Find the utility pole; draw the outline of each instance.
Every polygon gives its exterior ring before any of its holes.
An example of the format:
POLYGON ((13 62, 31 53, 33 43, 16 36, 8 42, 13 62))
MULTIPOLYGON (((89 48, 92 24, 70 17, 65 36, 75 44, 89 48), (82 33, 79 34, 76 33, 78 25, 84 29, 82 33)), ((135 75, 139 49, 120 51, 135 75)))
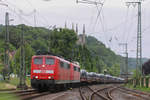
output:
POLYGON ((126 43, 121 43, 118 45, 121 45, 125 47, 125 51, 124 54, 126 55, 125 60, 125 71, 121 74, 124 75, 128 80, 128 44, 126 43))
POLYGON ((127 5, 130 6, 131 4, 135 7, 137 4, 138 6, 138 17, 137 32, 137 45, 136 60, 136 78, 138 78, 141 73, 142 69, 141 71, 142 67, 142 39, 141 24, 141 2, 142 0, 137 1, 139 2, 127 2, 127 5), (139 74, 138 73, 139 71, 139 74))
POLYGON ((9 67, 10 69, 9 64, 10 66, 9 61, 9 33, 8 29, 9 23, 9 14, 10 13, 6 12, 5 19, 5 25, 6 29, 5 36, 5 50, 4 61, 6 73, 9 77, 9 67))
POLYGON ((85 24, 83 25, 83 29, 82 42, 83 47, 84 46, 86 41, 85 40, 85 36, 86 38, 85 33, 85 24))
MULTIPOLYGON (((24 47, 25 49, 24 36, 24 28, 23 30, 24 26, 22 25, 21 24, 21 29, 22 31, 20 35, 20 74, 19 79, 20 77, 19 85, 16 87, 19 88, 23 90, 27 89, 26 80, 26 74, 25 61, 25 51, 24 47)), ((20 18, 20 22, 21 20, 21 15, 19 16, 20 18)), ((19 12, 22 13, 22 11, 19 12)))
POLYGON ((78 37, 78 24, 76 24, 76 33, 78 37))
POLYGON ((21 46, 20 57, 20 82, 18 88, 22 89, 24 89, 22 90, 27 89, 26 82, 26 73, 25 69, 26 71, 25 64, 25 52, 24 47, 25 49, 24 45, 25 47, 24 38, 24 34, 23 25, 21 25, 21 26, 22 33, 20 35, 21 41, 20 40, 21 44, 20 48, 21 46))
POLYGON ((67 22, 65 22, 65 28, 67 28, 67 22))
POLYGON ((74 30, 74 23, 72 23, 72 30, 74 30))
POLYGON ((49 27, 49 37, 48 48, 48 52, 51 53, 50 49, 51 43, 51 31, 53 30, 50 29, 52 26, 49 27))
MULTIPOLYGON (((6 40, 10 40, 7 38, 9 37, 6 31, 4 37, 5 35, 5 41, 4 54, 4 67, 2 75, 3 74, 4 81, 6 77, 4 76, 7 74, 9 73, 6 71, 8 68, 8 60, 7 56, 8 58, 7 53, 7 49, 8 45, 6 44, 10 43, 6 40)), ((5 18, 5 24, 9 24, 7 23, 9 22, 6 23, 6 21, 8 21, 8 20, 7 17, 8 19, 8 15, 6 13, 5 18)), ((0 4, 2 6, 8 7, 8 5, 4 3, 3 2, 2 4, 0 0, 0 4)), ((7 26, 8 25, 6 25, 6 26, 7 26)))
POLYGON ((51 51, 50 48, 52 45, 52 41, 53 41, 51 36, 52 32, 56 27, 56 25, 52 26, 50 26, 48 27, 49 31, 49 37, 48 48, 48 52, 51 53, 53 52, 51 51))

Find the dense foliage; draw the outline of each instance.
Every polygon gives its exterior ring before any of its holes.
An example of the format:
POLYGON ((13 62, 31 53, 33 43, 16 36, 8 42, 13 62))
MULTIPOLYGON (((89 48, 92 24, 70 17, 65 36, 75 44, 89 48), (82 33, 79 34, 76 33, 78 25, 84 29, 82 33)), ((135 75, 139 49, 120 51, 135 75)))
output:
POLYGON ((149 60, 143 64, 142 69, 142 73, 145 75, 150 75, 150 60, 149 60))
MULTIPOLYGON (((58 28, 60 29, 49 30, 45 28, 39 27, 34 27, 22 25, 18 25, 16 26, 9 26, 10 40, 9 46, 10 52, 10 72, 13 73, 19 74, 20 66, 20 36, 23 31, 24 35, 24 38, 25 42, 24 47, 25 45, 25 59, 26 73, 30 75, 30 67, 31 57, 36 54, 37 51, 44 52, 50 52, 57 55, 61 56, 68 60, 73 61, 77 61, 80 63, 81 67, 89 71, 93 71, 101 73, 105 70, 107 70, 109 74, 118 76, 120 73, 120 59, 121 57, 117 55, 112 51, 108 48, 106 48, 104 44, 95 38, 91 36, 86 36, 86 44, 83 46, 79 44, 77 44, 78 38, 79 37, 83 35, 77 36, 77 34, 72 30, 68 29, 64 29, 58 28), (21 26, 22 27, 24 28, 22 30, 21 26)), ((1 25, 0 28, 0 71, 2 72, 4 68, 4 48, 5 44, 4 41, 5 27, 1 25)))

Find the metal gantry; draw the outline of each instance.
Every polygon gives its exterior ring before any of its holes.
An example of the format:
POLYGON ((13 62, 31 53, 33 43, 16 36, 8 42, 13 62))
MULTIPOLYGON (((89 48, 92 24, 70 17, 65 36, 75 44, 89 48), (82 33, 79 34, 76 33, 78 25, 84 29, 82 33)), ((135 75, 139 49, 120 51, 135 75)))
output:
MULTIPOLYGON (((103 0, 97 0, 99 1, 95 0, 96 1, 90 0, 76 0, 77 3, 82 3, 89 4, 96 5, 96 7, 99 5, 103 6, 104 2, 101 1, 103 0)), ((82 46, 85 45, 85 23, 83 26, 83 33, 81 41, 83 42, 81 44, 82 46)), ((98 15, 100 13, 99 11, 98 15)))
POLYGON ((102 5, 104 4, 100 1, 96 1, 88 0, 76 0, 77 3, 82 3, 91 4, 98 5, 98 4, 102 5))
POLYGON ((128 75, 129 73, 128 73, 128 44, 127 43, 120 43, 119 45, 121 45, 125 47, 125 52, 124 53, 127 56, 125 57, 125 69, 124 70, 121 68, 121 71, 122 73, 121 74, 124 75, 125 77, 128 78, 128 75), (123 71, 123 72, 122 71, 123 71))
POLYGON ((142 67, 142 39, 141 26, 141 2, 138 2, 138 27, 137 40, 137 52, 136 65, 138 69, 136 69, 140 71, 141 74, 142 69, 141 71, 142 67))
POLYGON ((136 2, 126 2, 128 7, 131 5, 133 5, 135 7, 137 4, 138 6, 138 17, 137 32, 137 43, 136 58, 136 77, 140 76, 138 75, 141 74, 142 64, 142 39, 141 24, 141 1, 143 0, 139 0, 136 2))

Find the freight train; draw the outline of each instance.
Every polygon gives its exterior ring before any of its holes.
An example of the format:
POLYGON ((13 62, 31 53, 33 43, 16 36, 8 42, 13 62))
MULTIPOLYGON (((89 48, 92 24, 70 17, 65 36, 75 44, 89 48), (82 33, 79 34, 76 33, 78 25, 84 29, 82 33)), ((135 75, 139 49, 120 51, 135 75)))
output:
POLYGON ((125 80, 121 78, 115 77, 108 75, 99 74, 94 72, 88 72, 85 70, 81 70, 79 64, 76 62, 71 62, 66 60, 62 58, 57 56, 45 55, 37 55, 32 57, 31 66, 31 86, 36 89, 42 89, 44 88, 52 90, 53 89, 59 88, 64 88, 77 86, 83 84, 101 83, 121 83, 125 81, 125 80))

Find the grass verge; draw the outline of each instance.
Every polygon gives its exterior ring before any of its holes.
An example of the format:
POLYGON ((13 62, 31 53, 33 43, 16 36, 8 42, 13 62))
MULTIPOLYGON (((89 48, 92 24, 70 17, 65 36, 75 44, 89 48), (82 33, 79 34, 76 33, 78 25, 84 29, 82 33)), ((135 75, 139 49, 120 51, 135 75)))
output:
POLYGON ((142 87, 138 86, 137 85, 135 89, 134 86, 130 84, 126 84, 125 87, 138 90, 145 92, 146 92, 150 93, 150 88, 142 87))
POLYGON ((15 96, 15 95, 7 93, 0 93, 0 100, 18 100, 20 99, 15 96))
MULTIPOLYGON (((10 78, 10 80, 2 81, 0 81, 0 90, 9 89, 16 89, 16 88, 19 83, 19 78, 15 78, 17 77, 14 78, 10 78)), ((26 79, 26 83, 28 87, 31 87, 30 82, 30 78, 28 76, 26 79)))

